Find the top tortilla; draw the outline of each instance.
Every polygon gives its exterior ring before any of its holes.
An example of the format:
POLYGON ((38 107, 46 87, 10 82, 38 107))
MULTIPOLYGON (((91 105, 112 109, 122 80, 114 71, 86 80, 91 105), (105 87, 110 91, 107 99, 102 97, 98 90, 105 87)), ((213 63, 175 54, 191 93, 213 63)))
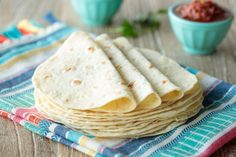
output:
POLYGON ((123 80, 113 65, 103 51, 88 34, 81 32, 75 32, 68 38, 55 55, 39 66, 36 70, 32 79, 34 87, 45 94, 59 105, 65 108, 84 110, 92 110, 108 112, 128 112, 134 110, 137 104, 130 90, 127 86, 122 84, 123 80))

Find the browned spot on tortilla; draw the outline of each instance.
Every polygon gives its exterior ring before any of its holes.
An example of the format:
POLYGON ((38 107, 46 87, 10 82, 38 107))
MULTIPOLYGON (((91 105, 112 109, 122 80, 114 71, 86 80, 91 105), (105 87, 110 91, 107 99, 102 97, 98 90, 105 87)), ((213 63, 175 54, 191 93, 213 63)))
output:
POLYGON ((105 64, 106 64, 106 61, 103 61, 100 63, 105 64))
POLYGON ((76 67, 67 67, 62 71, 64 72, 75 71, 76 69, 76 67))
POLYGON ((111 59, 112 61, 112 57, 108 57, 110 61, 111 59))
POLYGON ((66 97, 65 102, 69 102, 69 99, 67 98, 66 97))
POLYGON ((135 81, 131 82, 128 84, 129 89, 130 88, 133 88, 134 86, 135 81))
POLYGON ((43 77, 45 78, 43 79, 48 80, 51 76, 50 75, 47 75, 43 77))
POLYGON ((167 80, 163 80, 162 83, 164 84, 168 82, 167 80))
POLYGON ((155 65, 151 64, 150 63, 149 68, 153 68, 154 66, 155 65))
POLYGON ((93 51, 94 53, 95 49, 94 47, 90 47, 89 46, 88 51, 92 53, 93 51))
POLYGON ((121 67, 122 66, 119 65, 115 66, 117 70, 121 69, 121 67))
POLYGON ((71 84, 73 86, 77 86, 81 84, 82 82, 80 80, 76 79, 72 81, 71 84))

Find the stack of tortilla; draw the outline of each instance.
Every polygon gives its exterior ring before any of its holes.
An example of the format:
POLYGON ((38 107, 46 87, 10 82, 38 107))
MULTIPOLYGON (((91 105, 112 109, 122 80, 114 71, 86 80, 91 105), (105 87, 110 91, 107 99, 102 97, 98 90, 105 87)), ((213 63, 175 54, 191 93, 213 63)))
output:
POLYGON ((139 48, 135 47, 124 37, 120 37, 113 40, 107 35, 103 34, 94 38, 84 32, 76 32, 71 35, 60 48, 56 54, 51 57, 37 68, 34 74, 33 79, 35 100, 38 111, 46 117, 50 119, 76 129, 86 134, 101 137, 112 137, 125 138, 151 136, 167 132, 183 123, 189 118, 197 114, 202 107, 202 90, 197 78, 192 74, 185 70, 174 61, 164 56, 153 50, 139 48))

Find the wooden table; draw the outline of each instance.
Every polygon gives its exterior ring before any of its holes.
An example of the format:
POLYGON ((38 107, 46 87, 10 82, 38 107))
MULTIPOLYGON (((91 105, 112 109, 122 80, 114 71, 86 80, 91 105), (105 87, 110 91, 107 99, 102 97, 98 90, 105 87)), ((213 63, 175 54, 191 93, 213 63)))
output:
MULTIPOLYGON (((167 17, 162 18, 162 25, 160 29, 154 32, 148 32, 136 39, 131 40, 135 45, 159 50, 162 53, 174 59, 178 62, 201 70, 211 75, 232 83, 236 83, 236 29, 235 20, 226 38, 219 47, 217 53, 209 56, 191 56, 184 53, 180 45, 171 31, 167 17)), ((87 28, 79 23, 79 19, 75 14, 70 5, 69 1, 65 0, 40 0, 36 1, 32 0, 0 0, 0 29, 4 29, 5 27, 13 24, 24 18, 34 19, 38 21, 42 21, 42 16, 48 11, 52 11, 58 19, 71 25, 80 27, 85 30, 97 33, 107 32, 109 28, 120 23, 123 18, 130 18, 139 13, 151 10, 156 10, 159 8, 166 8, 175 0, 125 0, 119 12, 115 17, 113 25, 111 26, 99 28, 87 28)), ((77 151, 69 148, 61 144, 53 142, 45 138, 39 136, 28 131, 19 125, 7 120, 0 118, 0 156, 5 157, 12 157, 16 156, 23 157, 33 157, 63 156, 61 157, 70 156, 87 156, 77 151)), ((236 156, 236 138, 215 153, 213 156, 236 156)), ((236 15, 236 0, 216 0, 222 5, 229 9, 236 15)))

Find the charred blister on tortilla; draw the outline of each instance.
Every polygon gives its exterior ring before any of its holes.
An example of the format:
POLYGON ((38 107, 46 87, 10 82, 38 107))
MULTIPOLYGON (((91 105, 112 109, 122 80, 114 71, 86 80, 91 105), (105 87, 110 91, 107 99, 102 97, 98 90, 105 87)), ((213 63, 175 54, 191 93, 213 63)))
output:
POLYGON ((92 53, 96 50, 95 49, 94 47, 88 47, 88 51, 92 53))
POLYGON ((163 80, 162 83, 164 84, 168 82, 168 80, 163 80))
POLYGON ((117 65, 114 67, 118 70, 120 70, 122 68, 121 65, 117 65))
POLYGON ((128 87, 131 89, 134 87, 135 81, 130 82, 128 83, 128 87))
POLYGON ((126 85, 124 86, 128 85, 124 82, 126 81, 121 81, 120 84, 122 85, 126 85))
POLYGON ((154 68, 155 66, 151 63, 149 66, 149 68, 154 68))
POLYGON ((67 98, 63 101, 68 102, 71 100, 68 98, 67 98))
POLYGON ((75 66, 72 66, 68 67, 64 67, 66 68, 62 71, 65 73, 66 72, 71 72, 76 70, 76 67, 75 66))
POLYGON ((49 75, 45 75, 44 78, 44 80, 47 80, 53 76, 49 75))
POLYGON ((75 79, 71 81, 71 85, 74 86, 79 86, 82 82, 82 81, 78 79, 75 79))

